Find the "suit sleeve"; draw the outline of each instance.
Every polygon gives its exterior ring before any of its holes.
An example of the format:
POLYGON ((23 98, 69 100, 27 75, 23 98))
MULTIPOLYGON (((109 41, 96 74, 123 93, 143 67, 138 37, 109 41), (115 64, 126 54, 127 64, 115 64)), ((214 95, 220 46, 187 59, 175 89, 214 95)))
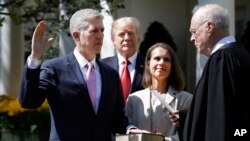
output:
POLYGON ((46 97, 48 90, 48 85, 51 84, 52 81, 47 78, 49 78, 48 75, 51 71, 50 67, 46 66, 46 65, 39 67, 36 69, 29 69, 26 63, 23 70, 23 73, 20 81, 20 85, 18 97, 20 105, 24 108, 28 108, 31 109, 40 107, 45 100, 47 96, 46 97))
POLYGON ((113 74, 112 81, 113 79, 114 83, 116 82, 117 89, 116 93, 115 112, 115 118, 113 126, 114 128, 113 133, 116 133, 125 134, 128 126, 129 126, 127 117, 125 116, 124 103, 122 95, 122 93, 120 85, 120 79, 118 74, 115 70, 112 74, 113 74))
POLYGON ((132 95, 128 96, 128 98, 125 105, 125 114, 128 118, 129 123, 134 125, 134 123, 132 119, 133 119, 133 112, 132 99, 134 99, 130 96, 132 95))

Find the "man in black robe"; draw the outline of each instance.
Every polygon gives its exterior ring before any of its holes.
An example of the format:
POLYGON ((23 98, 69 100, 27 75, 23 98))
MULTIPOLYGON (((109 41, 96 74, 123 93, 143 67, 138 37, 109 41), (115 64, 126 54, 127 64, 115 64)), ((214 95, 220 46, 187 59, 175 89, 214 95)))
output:
POLYGON ((249 140, 250 128, 250 111, 249 106, 250 100, 246 97, 250 95, 250 54, 245 48, 235 41, 235 38, 229 34, 229 15, 227 10, 216 4, 208 4, 194 8, 190 26, 191 38, 190 40, 194 43, 199 53, 203 54, 209 58, 207 62, 202 75, 197 85, 191 107, 185 123, 183 140, 186 141, 242 141, 249 140))

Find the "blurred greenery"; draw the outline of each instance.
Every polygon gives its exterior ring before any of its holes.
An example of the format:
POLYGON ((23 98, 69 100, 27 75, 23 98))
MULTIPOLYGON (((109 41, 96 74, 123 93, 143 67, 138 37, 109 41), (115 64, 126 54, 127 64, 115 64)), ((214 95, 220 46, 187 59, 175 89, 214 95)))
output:
MULTIPOLYGON (((80 9, 87 8, 92 8, 97 9, 101 11, 102 9, 101 4, 100 6, 100 1, 105 1, 103 0, 46 0, 6 0, 6 2, 0 3, 0 26, 3 26, 3 23, 6 22, 5 16, 10 16, 12 20, 15 24, 19 24, 23 23, 25 30, 25 59, 27 58, 27 54, 30 54, 31 37, 37 23, 42 20, 45 20, 48 27, 48 37, 57 37, 60 30, 68 32, 68 20, 71 15, 76 11, 80 9), (65 14, 59 14, 63 10, 65 14), (8 10, 6 13, 6 7, 8 10)), ((119 9, 125 8, 123 4, 124 0, 105 0, 110 7, 110 11, 105 11, 111 14, 115 13, 119 9)), ((45 56, 46 59, 55 58, 53 57, 58 56, 59 52, 58 37, 45 56)))
MULTIPOLYGON (((33 21, 37 23, 42 20, 45 20, 49 22, 53 25, 57 25, 58 28, 58 26, 62 29, 67 29, 68 25, 68 20, 67 16, 71 15, 76 11, 83 8, 92 8, 100 10, 102 10, 102 8, 100 4, 100 1, 105 1, 103 0, 52 0, 54 1, 48 0, 8 0, 5 2, 0 4, 0 15, 6 15, 10 16, 14 23, 18 24, 23 23, 25 23, 29 21, 33 21), (60 10, 64 10, 65 14, 64 15, 60 15, 60 10), (7 8, 9 12, 6 12, 5 8, 7 8)), ((107 4, 110 6, 110 10, 105 12, 111 13, 111 14, 115 12, 119 9, 124 8, 124 3, 123 5, 124 0, 106 0, 107 4)), ((5 21, 5 17, 1 17, 0 20, 0 26, 5 21)))

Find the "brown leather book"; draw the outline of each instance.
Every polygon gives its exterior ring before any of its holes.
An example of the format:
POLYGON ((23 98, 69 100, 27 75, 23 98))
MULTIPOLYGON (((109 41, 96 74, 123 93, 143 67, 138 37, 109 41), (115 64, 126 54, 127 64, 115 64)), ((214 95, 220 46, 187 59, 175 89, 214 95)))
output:
POLYGON ((134 134, 120 135, 116 135, 116 141, 164 141, 164 137, 163 135, 153 134, 143 133, 141 134, 134 134))

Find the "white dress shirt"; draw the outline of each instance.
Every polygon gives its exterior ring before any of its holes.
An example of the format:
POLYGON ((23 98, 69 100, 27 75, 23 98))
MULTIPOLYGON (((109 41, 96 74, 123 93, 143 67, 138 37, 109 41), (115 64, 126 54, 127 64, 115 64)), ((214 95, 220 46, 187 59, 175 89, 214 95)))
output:
POLYGON ((214 47, 213 46, 212 53, 210 54, 212 54, 222 47, 223 45, 228 44, 234 42, 236 42, 235 38, 232 36, 228 36, 224 38, 222 38, 219 42, 218 41, 214 47))
MULTIPOLYGON (((134 55, 129 58, 128 59, 130 63, 128 66, 129 71, 131 80, 131 84, 132 84, 134 77, 135 71, 135 67, 136 63, 137 53, 134 54, 134 55)), ((118 53, 117 54, 118 58, 119 70, 119 75, 121 76, 122 71, 124 63, 123 65, 123 63, 125 60, 125 58, 118 53)))

